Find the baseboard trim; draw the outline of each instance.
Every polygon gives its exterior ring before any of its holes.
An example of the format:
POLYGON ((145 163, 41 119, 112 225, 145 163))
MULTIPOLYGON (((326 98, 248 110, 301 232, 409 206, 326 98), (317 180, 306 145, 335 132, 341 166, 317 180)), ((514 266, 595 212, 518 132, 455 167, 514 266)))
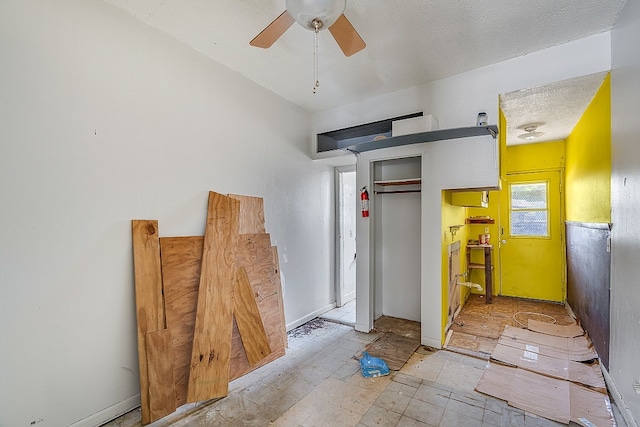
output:
POLYGON ((308 322, 309 321, 337 307, 335 303, 331 303, 315 311, 292 322, 286 325, 286 330, 289 331, 308 322))
POLYGON ((423 336, 421 339, 421 345, 427 346, 430 347, 437 349, 442 349, 442 341, 423 336))
POLYGON ((92 427, 99 426, 117 418, 134 409, 140 406, 140 393, 106 408, 98 412, 80 420, 70 425, 70 427, 92 427))
POLYGON ((609 392, 626 423, 628 427, 639 427, 638 423, 637 423, 623 399, 622 395, 619 392, 613 380, 609 374, 606 368, 601 364, 601 369, 609 392))

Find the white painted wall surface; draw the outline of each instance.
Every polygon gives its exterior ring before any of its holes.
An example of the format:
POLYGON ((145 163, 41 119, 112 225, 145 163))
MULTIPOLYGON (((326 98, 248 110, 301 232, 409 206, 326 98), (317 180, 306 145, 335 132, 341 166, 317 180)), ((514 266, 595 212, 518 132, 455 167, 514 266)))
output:
POLYGON ((420 322, 420 295, 421 283, 420 252, 421 198, 419 193, 409 193, 407 194, 390 194, 377 197, 381 205, 382 232, 380 236, 380 259, 382 275, 378 280, 382 295, 382 314, 388 316, 416 321, 420 322))
MULTIPOLYGON (((418 111, 433 115, 438 121, 440 129, 474 126, 478 111, 486 111, 489 116, 489 123, 497 123, 499 94, 611 69, 611 34, 606 32, 471 71, 463 74, 385 96, 330 110, 314 113, 312 124, 314 132, 321 132, 396 116, 407 112, 418 111)), ((478 161, 471 153, 455 149, 455 145, 444 143, 443 148, 434 148, 429 159, 429 149, 411 147, 394 149, 393 154, 410 155, 417 152, 428 157, 423 161, 422 226, 422 343, 436 347, 441 345, 441 283, 440 188, 484 187, 492 178, 490 172, 474 180, 464 174, 449 174, 444 182, 438 172, 445 172, 454 167, 463 170, 459 162, 478 161), (430 187, 425 186, 431 175, 441 183, 430 187)), ((361 223, 358 227, 358 257, 357 278, 358 300, 356 329, 364 331, 371 327, 372 317, 369 312, 375 300, 371 291, 370 299, 363 297, 377 274, 368 257, 362 253, 371 243, 366 235, 374 232, 373 227, 361 223)), ((363 153, 358 161, 359 173, 358 186, 367 185, 370 173, 366 168, 371 158, 391 156, 384 150, 377 154, 363 153)))
MULTIPOLYGON (((315 153, 315 134, 390 118, 404 114, 422 111, 433 116, 438 121, 440 129, 475 126, 478 112, 487 111, 489 124, 498 124, 498 94, 544 85, 557 81, 609 70, 611 66, 611 33, 605 32, 464 73, 456 76, 356 103, 314 113, 312 117, 312 132, 310 144, 315 153)), ((317 158, 329 157, 335 153, 314 154, 317 158)))
POLYGON ((333 282, 333 168, 311 161, 309 145, 310 118, 307 113, 223 67, 133 19, 121 11, 99 0, 42 2, 0 1, 0 369, 0 426, 95 426, 137 405, 139 391, 130 220, 136 218, 159 219, 161 236, 203 234, 208 190, 264 196, 267 227, 279 249, 285 296, 285 313, 288 324, 302 321, 331 302, 330 288, 333 282))
MULTIPOLYGON (((376 274, 375 281, 376 294, 381 300, 374 317, 385 315, 409 320, 420 321, 421 260, 420 255, 421 203, 421 193, 375 194, 375 190, 386 191, 413 189, 420 187, 388 186, 382 187, 373 185, 375 202, 378 207, 374 221, 379 223, 375 228, 380 231, 375 234, 375 261, 380 274, 376 274)), ((379 161, 374 163, 374 181, 385 180, 416 179, 421 177, 421 157, 416 157, 379 161)))
POLYGON ((637 281, 640 276, 640 241, 639 237, 640 223, 640 149, 639 141, 640 123, 637 116, 640 111, 640 58, 638 47, 640 43, 640 1, 628 0, 620 15, 620 19, 612 32, 612 62, 611 85, 612 121, 612 211, 611 322, 610 360, 609 373, 635 421, 627 420, 630 427, 640 421, 640 392, 634 390, 634 385, 640 384, 640 288, 637 281))

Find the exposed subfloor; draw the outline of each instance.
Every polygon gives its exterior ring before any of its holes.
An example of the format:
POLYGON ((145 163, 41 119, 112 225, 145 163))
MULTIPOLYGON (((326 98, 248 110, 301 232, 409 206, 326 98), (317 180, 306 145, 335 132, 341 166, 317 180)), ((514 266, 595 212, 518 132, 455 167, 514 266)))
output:
MULTIPOLYGON (((474 388, 484 369, 486 360, 444 350, 436 351, 420 346, 401 370, 384 377, 365 379, 360 372, 357 358, 368 343, 378 337, 377 333, 366 334, 358 332, 349 326, 319 319, 315 319, 289 333, 289 347, 285 356, 231 383, 228 397, 217 401, 184 406, 178 412, 150 425, 154 427, 203 426, 358 426, 487 426, 558 426, 562 425, 508 406, 505 402, 475 392, 474 388)), ((140 413, 139 408, 109 423, 107 427, 136 427, 140 425, 140 413)), ((617 416, 619 426, 625 426, 621 417, 617 416)))
POLYGON ((526 327, 528 319, 556 323, 560 325, 568 325, 575 322, 563 304, 499 296, 493 296, 491 305, 486 303, 483 295, 471 294, 452 323, 445 347, 449 350, 476 354, 487 359, 497 344, 498 340, 506 326, 521 327, 526 327))

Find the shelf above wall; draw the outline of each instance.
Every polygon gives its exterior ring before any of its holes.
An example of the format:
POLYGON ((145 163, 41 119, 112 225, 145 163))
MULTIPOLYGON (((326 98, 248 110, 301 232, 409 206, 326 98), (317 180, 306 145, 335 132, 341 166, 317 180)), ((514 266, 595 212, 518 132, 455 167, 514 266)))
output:
POLYGON ((488 126, 478 126, 430 131, 379 139, 371 141, 362 142, 346 147, 350 152, 359 153, 379 149, 413 144, 445 140, 489 135, 495 138, 498 133, 498 129, 496 125, 490 125, 488 126))
POLYGON ((375 122, 350 127, 332 131, 317 134, 317 147, 316 149, 318 153, 327 152, 334 150, 341 149, 380 139, 390 139, 392 134, 393 122, 423 116, 423 112, 418 112, 375 122))

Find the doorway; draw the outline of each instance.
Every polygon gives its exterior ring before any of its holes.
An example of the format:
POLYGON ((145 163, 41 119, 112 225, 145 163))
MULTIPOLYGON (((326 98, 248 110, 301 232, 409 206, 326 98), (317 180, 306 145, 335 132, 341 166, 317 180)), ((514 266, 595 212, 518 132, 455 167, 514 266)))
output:
POLYGON ((510 296, 558 302, 563 302, 565 294, 563 238, 561 184, 560 171, 511 174, 507 175, 501 196, 500 235, 501 295, 510 296))
POLYGON ((357 201, 356 188, 356 176, 355 167, 336 168, 336 304, 338 308, 351 303, 355 308, 356 288, 356 205, 357 201))

